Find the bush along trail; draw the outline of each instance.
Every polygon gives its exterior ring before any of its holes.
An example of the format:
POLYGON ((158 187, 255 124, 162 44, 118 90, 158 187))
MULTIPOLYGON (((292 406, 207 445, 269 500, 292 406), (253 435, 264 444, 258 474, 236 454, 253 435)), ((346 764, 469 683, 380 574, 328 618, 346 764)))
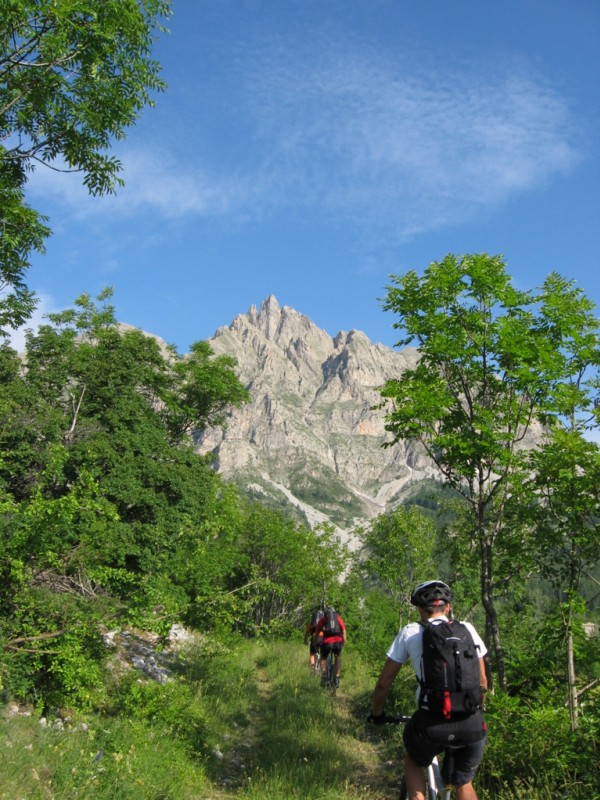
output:
POLYGON ((95 798, 116 798, 192 800, 320 798, 327 800, 362 798, 381 800, 395 797, 399 776, 398 747, 389 747, 394 734, 375 731, 365 723, 367 690, 374 682, 358 656, 349 659, 336 697, 320 687, 319 678, 308 670, 306 648, 289 642, 236 640, 227 647, 215 641, 192 647, 180 658, 179 673, 162 685, 137 669, 120 676, 101 713, 72 714, 62 710, 42 718, 33 710, 8 706, 0 719, 0 749, 3 754, 3 779, 0 788, 0 800, 23 798, 95 798))
MULTIPOLYGON (((160 657, 161 681, 141 667, 155 660, 147 640, 142 660, 138 638, 129 635, 114 661, 114 683, 87 714, 56 708, 45 713, 9 702, 0 712, 0 748, 3 772, 0 787, 0 800, 75 800, 91 798, 98 800, 286 800, 290 798, 391 800, 396 797, 402 768, 401 729, 395 726, 372 727, 365 722, 377 669, 349 645, 345 650, 341 684, 335 696, 320 686, 319 677, 309 671, 307 648, 289 641, 194 637, 174 657, 160 657)), ((501 695, 492 700, 488 718, 491 736, 477 784, 480 800, 553 800, 560 785, 560 795, 573 800, 597 796, 597 774, 586 769, 591 757, 579 748, 577 761, 583 767, 578 775, 560 766, 574 763, 571 751, 577 746, 569 727, 568 709, 559 717, 547 710, 543 716, 523 708, 516 698, 501 695)), ((390 698, 390 713, 408 711, 414 698, 414 681, 407 671, 399 676, 396 696, 390 698)))

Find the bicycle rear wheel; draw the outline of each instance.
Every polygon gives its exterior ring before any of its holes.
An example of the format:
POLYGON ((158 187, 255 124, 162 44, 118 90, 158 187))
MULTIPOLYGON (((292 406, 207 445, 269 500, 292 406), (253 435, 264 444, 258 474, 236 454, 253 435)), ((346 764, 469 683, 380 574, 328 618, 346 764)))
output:
POLYGON ((330 690, 334 696, 336 693, 336 665, 335 661, 331 652, 327 656, 327 683, 330 690))

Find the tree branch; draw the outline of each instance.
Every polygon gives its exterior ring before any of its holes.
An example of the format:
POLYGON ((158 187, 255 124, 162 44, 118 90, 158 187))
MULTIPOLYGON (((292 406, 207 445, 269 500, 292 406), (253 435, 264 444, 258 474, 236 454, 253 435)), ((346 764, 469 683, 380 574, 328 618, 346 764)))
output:
POLYGON ((45 640, 63 635, 66 631, 64 629, 56 632, 40 634, 35 636, 21 637, 9 640, 4 646, 11 649, 19 649, 14 646, 26 642, 31 642, 45 640))

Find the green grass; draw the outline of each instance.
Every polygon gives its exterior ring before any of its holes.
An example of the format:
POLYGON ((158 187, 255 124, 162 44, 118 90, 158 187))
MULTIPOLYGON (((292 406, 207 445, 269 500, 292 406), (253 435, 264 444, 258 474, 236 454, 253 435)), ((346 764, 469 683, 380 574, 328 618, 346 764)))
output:
MULTIPOLYGON (((111 703, 103 712, 69 720, 64 730, 41 726, 36 716, 4 716, 0 720, 0 747, 4 756, 0 799, 47 798, 62 800, 69 798, 117 798, 194 800, 224 798, 275 800, 310 797, 337 800, 344 798, 385 798, 393 795, 381 792, 380 743, 369 742, 363 712, 353 705, 368 677, 358 656, 349 660, 337 698, 320 688, 318 677, 308 672, 306 647, 284 643, 243 643, 235 645, 235 650, 190 654, 181 680, 163 686, 139 681, 134 674, 113 692, 111 703)), ((397 769, 390 779, 397 780, 397 769)))
MULTIPOLYGON (((223 645, 216 642, 188 652, 177 680, 163 686, 141 681, 135 672, 111 690, 111 701, 99 712, 82 717, 72 714, 62 730, 55 728, 51 718, 44 728, 36 716, 8 716, 8 708, 0 718, 0 749, 3 755, 0 800, 42 799, 65 800, 74 798, 156 800, 287 800, 291 798, 314 798, 318 800, 390 800, 395 797, 401 769, 401 729, 392 727, 375 728, 364 723, 374 683, 373 671, 349 645, 345 651, 341 686, 336 698, 320 688, 318 677, 308 672, 306 647, 286 641, 243 642, 236 639, 223 645)), ((520 778, 499 779, 500 749, 498 739, 489 750, 477 783, 480 800, 551 800, 557 794, 543 774, 520 778)), ((569 785, 560 795, 574 800, 593 796, 585 787, 569 785)), ((412 692, 412 682, 402 674, 400 693, 412 692)))
POLYGON ((349 697, 355 680, 352 669, 345 671, 342 690, 335 699, 319 687, 319 677, 309 674, 305 661, 305 650, 294 650, 297 655, 290 664, 290 645, 273 645, 258 663, 261 675, 264 679, 261 695, 253 720, 254 746, 249 754, 247 775, 241 784, 238 797, 272 800, 296 797, 334 798, 375 797, 372 793, 366 794, 360 787, 360 778, 373 769, 372 747, 360 748, 357 741, 357 730, 365 728, 364 723, 354 715, 349 697))
POLYGON ((76 728, 66 730, 42 729, 37 720, 25 719, 2 720, 0 728, 3 756, 0 796, 3 800, 18 800, 25 798, 64 800, 72 798, 122 798, 163 800, 210 796, 209 784, 202 765, 188 758, 178 743, 139 722, 91 718, 88 732, 76 728))

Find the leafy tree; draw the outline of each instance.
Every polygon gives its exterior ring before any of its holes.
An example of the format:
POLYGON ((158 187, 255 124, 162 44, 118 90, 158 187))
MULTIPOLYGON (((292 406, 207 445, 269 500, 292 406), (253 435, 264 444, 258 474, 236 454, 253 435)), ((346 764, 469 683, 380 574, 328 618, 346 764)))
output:
POLYGON ((416 342, 421 356, 416 367, 403 373, 400 379, 387 382, 381 394, 392 403, 386 422, 395 442, 405 438, 420 442, 437 466, 446 482, 466 499, 472 524, 465 534, 473 538, 479 548, 481 596, 494 651, 500 686, 506 687, 505 664, 496 604, 495 563, 501 534, 506 545, 510 533, 504 528, 504 511, 511 479, 521 468, 520 451, 535 419, 547 422, 559 413, 556 394, 565 376, 565 364, 560 355, 573 332, 569 321, 587 302, 581 297, 564 298, 564 281, 554 273, 546 281, 538 297, 513 287, 502 257, 483 254, 459 256, 449 255, 428 267, 421 278, 413 271, 392 279, 383 307, 399 315, 395 327, 405 332, 398 346, 416 342))
POLYGON ((582 578, 590 575, 600 559, 600 451, 598 445, 583 438, 579 431, 557 428, 542 448, 532 452, 528 461, 532 471, 531 477, 521 486, 515 488, 512 504, 517 506, 515 516, 521 524, 521 528, 529 533, 528 544, 536 571, 551 582, 560 605, 567 670, 571 719, 573 729, 577 723, 579 694, 576 677, 574 628, 582 626, 584 605, 580 590, 582 578))
POLYGON ((221 533, 228 520, 220 494, 227 494, 208 460, 194 454, 192 439, 178 423, 184 397, 186 418, 200 430, 216 420, 229 403, 240 404, 247 394, 235 376, 233 361, 212 359, 209 349, 202 347, 202 370, 177 368, 182 360, 173 352, 165 353, 154 339, 137 331, 118 328, 107 289, 96 304, 84 295, 77 300, 74 308, 50 317, 51 323, 28 335, 24 363, 7 347, 0 349, 0 369, 5 380, 0 385, 0 416, 3 422, 0 457, 0 513, 4 522, 1 546, 0 637, 18 650, 11 663, 25 662, 21 673, 30 675, 34 659, 39 689, 52 673, 65 689, 81 671, 94 675, 85 665, 94 652, 93 642, 81 647, 63 633, 79 618, 81 631, 94 629, 95 609, 100 605, 105 608, 104 622, 124 614, 169 627, 197 598, 193 588, 200 583, 207 592, 221 587, 232 569, 215 570, 212 561, 217 545, 210 539, 213 532, 221 533), (56 594, 74 595, 74 605, 51 602, 56 594), (44 645, 46 635, 60 635, 51 652, 44 645), (179 577, 173 569, 187 558, 190 568, 179 577), (69 673, 59 670, 58 661, 69 664, 80 659, 69 673), (197 576, 195 585, 189 579, 192 566, 197 576), (23 641, 38 643, 24 648, 23 641))
POLYGON ((266 628, 275 625, 288 630, 303 622, 307 600, 320 596, 323 586, 327 585, 328 599, 332 603, 336 585, 343 575, 347 559, 343 549, 336 541, 331 528, 314 530, 294 522, 281 513, 255 504, 248 504, 243 516, 239 544, 238 564, 229 582, 230 590, 237 595, 237 627, 244 632, 266 628))
POLYGON ((85 295, 76 300, 76 308, 50 316, 52 325, 43 326, 37 334, 27 336, 27 381, 62 414, 61 444, 68 453, 60 480, 56 480, 54 492, 60 496, 66 486, 73 485, 81 471, 88 471, 101 487, 102 495, 115 506, 122 529, 111 547, 115 559, 120 552, 120 563, 152 571, 145 555, 161 550, 165 532, 178 529, 182 512, 193 515, 212 492, 212 477, 204 461, 193 453, 187 430, 178 425, 181 405, 175 406, 176 425, 172 420, 173 397, 186 397, 186 417, 199 431, 212 423, 227 405, 239 405, 247 395, 233 372, 234 361, 211 360, 209 347, 202 348, 204 358, 201 371, 178 367, 187 360, 163 354, 156 340, 137 331, 118 329, 108 290, 98 297, 103 305, 97 306, 85 295))
POLYGON ((29 318, 36 305, 33 293, 27 289, 24 277, 29 264, 29 256, 33 251, 44 252, 44 241, 50 234, 45 218, 25 203, 24 190, 26 179, 18 164, 8 163, 5 159, 6 149, 0 144, 0 208, 2 209, 0 221, 0 335, 6 335, 9 329, 18 327, 29 318))
POLYGON ((89 0, 0 0, 0 142, 0 206, 2 210, 0 246, 0 334, 25 322, 36 302, 23 281, 32 250, 43 251, 43 244, 50 232, 45 217, 27 206, 23 197, 28 172, 41 164, 58 171, 82 171, 84 183, 92 194, 111 192, 122 182, 119 176, 121 163, 108 154, 112 141, 124 138, 125 130, 134 124, 144 106, 153 104, 152 94, 164 88, 158 63, 151 58, 151 48, 157 31, 164 30, 159 20, 170 15, 169 0, 104 0, 100 3, 89 0))
POLYGON ((364 551, 359 562, 359 569, 367 578, 374 577, 381 583, 402 609, 409 606, 412 589, 420 582, 440 575, 439 564, 436 560, 436 550, 437 532, 433 521, 416 507, 400 508, 391 514, 377 517, 364 535, 364 551))
POLYGON ((561 343, 557 358, 560 362, 561 377, 553 389, 554 408, 549 420, 554 423, 548 439, 530 453, 527 460, 530 476, 525 482, 513 487, 511 498, 515 516, 531 534, 532 559, 543 576, 550 580, 561 600, 568 675, 570 713, 572 726, 577 725, 578 693, 575 666, 574 626, 580 622, 580 584, 583 576, 588 576, 600 558, 600 450, 597 444, 585 438, 586 431, 597 424, 598 368, 600 364, 600 341, 593 303, 570 283, 552 275, 552 292, 561 302, 544 304, 546 334, 561 343))
POLYGON ((227 409, 232 406, 238 406, 247 401, 249 396, 247 391, 240 383, 234 371, 236 364, 234 357, 223 355, 216 357, 207 342, 200 341, 192 344, 189 355, 182 359, 174 359, 171 367, 172 371, 173 387, 165 398, 164 413, 165 423, 174 442, 180 442, 186 437, 206 427, 215 427, 224 425, 227 409))
POLYGON ((42 463, 40 455, 40 418, 43 414, 44 402, 30 391, 22 375, 22 365, 18 354, 5 343, 0 348, 0 491, 4 491, 17 499, 27 495, 30 490, 33 476, 42 463))

